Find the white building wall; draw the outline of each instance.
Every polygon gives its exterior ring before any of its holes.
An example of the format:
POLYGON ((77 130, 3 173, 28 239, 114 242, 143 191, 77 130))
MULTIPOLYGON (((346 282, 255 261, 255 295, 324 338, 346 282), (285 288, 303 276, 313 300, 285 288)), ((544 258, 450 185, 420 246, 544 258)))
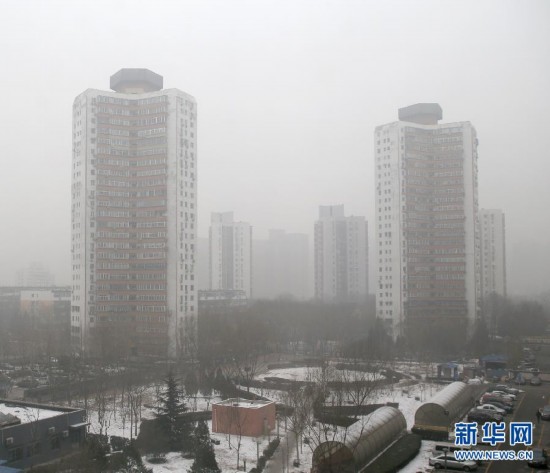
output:
MULTIPOLYGON (((198 291, 195 274, 197 191, 196 186, 197 128, 196 101, 192 96, 176 89, 168 89, 151 92, 126 94, 117 92, 88 89, 76 98, 73 105, 72 218, 72 281, 71 332, 74 348, 87 353, 90 348, 90 329, 96 325, 96 263, 97 249, 94 242, 97 238, 96 211, 97 213, 96 190, 97 185, 96 150, 99 145, 97 129, 100 124, 98 118, 99 96, 134 101, 156 97, 165 97, 168 111, 166 123, 167 131, 166 156, 167 160, 166 199, 167 214, 166 225, 166 314, 168 318, 168 355, 175 356, 177 350, 182 349, 184 327, 188 322, 192 328, 197 325, 190 319, 196 319, 198 308, 198 291)), ((130 190, 122 186, 118 189, 124 193, 130 190)), ((113 197, 113 200, 127 199, 127 197, 113 197)), ((128 116, 120 116, 121 120, 128 120, 128 116)), ((128 166, 121 166, 121 171, 127 170, 128 166)))
POLYGON ((402 329, 404 313, 404 304, 406 300, 406 277, 403 271, 403 253, 406 249, 406 241, 403 231, 403 209, 406 205, 405 197, 402 193, 402 166, 401 162, 403 127, 403 123, 394 123, 379 127, 375 130, 375 178, 376 182, 375 201, 376 205, 375 214, 375 226, 373 230, 375 234, 377 278, 375 289, 376 299, 376 315, 383 320, 388 330, 393 333, 400 333, 402 329))
POLYGON ((234 289, 246 291, 245 292, 249 300, 253 295, 252 289, 252 228, 248 223, 242 222, 238 222, 233 225, 233 239, 234 245, 233 247, 234 289))
POLYGON ((481 278, 482 298, 494 293, 504 296, 507 296, 506 271, 506 255, 505 232, 505 215, 501 210, 491 209, 482 209, 480 212, 480 230, 481 252, 481 278))
POLYGON ((223 213, 212 213, 209 233, 210 237, 209 248, 210 290, 243 290, 250 299, 252 295, 252 227, 246 222, 233 222, 233 212, 225 212, 223 213))
POLYGON ((368 294, 368 243, 367 224, 364 217, 355 216, 345 217, 343 205, 319 206, 319 220, 314 223, 315 240, 314 244, 315 264, 315 297, 324 301, 347 300, 358 300, 365 299, 368 294))
POLYGON ((401 121, 379 126, 375 130, 374 136, 375 170, 375 209, 376 267, 377 278, 375 287, 377 316, 383 320, 390 333, 395 337, 403 333, 406 317, 406 305, 409 299, 407 266, 408 250, 407 224, 408 218, 408 199, 412 198, 404 191, 407 180, 405 168, 406 144, 404 140, 407 128, 411 127, 422 130, 461 129, 463 136, 464 158, 463 162, 465 207, 463 231, 466 235, 466 286, 468 310, 468 320, 473 323, 479 312, 480 289, 479 266, 479 236, 476 222, 478 201, 477 192, 477 140, 474 129, 469 122, 429 125, 401 121))
POLYGON ((464 230, 466 234, 466 290, 468 305, 468 309, 469 329, 472 330, 476 319, 479 315, 481 290, 480 283, 480 248, 478 218, 478 195, 477 191, 478 187, 477 176, 478 172, 477 165, 477 140, 475 130, 468 121, 457 124, 450 124, 449 127, 456 125, 460 126, 463 132, 464 160, 464 188, 465 203, 464 230))

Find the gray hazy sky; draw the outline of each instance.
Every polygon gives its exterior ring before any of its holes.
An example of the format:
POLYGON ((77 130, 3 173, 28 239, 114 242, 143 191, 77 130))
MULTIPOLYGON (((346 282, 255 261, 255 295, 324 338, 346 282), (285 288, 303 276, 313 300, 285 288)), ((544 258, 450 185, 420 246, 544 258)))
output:
POLYGON ((310 234, 320 204, 345 203, 346 213, 374 218, 374 191, 373 130, 376 125, 397 120, 397 108, 419 102, 437 102, 443 107, 443 121, 471 121, 478 130, 480 208, 501 208, 506 212, 509 293, 528 294, 550 290, 550 5, 550 1, 467 1, 237 0, 157 1, 43 1, 3 0, 0 21, 0 51, 2 84, 0 202, 0 284, 13 284, 15 272, 32 261, 42 261, 56 274, 56 283, 70 283, 71 114, 73 98, 87 88, 108 89, 109 76, 123 67, 146 67, 164 76, 165 86, 179 88, 195 96, 198 102, 199 236, 207 236, 210 211, 234 210, 236 219, 251 222, 257 237, 266 237, 269 227, 310 234))

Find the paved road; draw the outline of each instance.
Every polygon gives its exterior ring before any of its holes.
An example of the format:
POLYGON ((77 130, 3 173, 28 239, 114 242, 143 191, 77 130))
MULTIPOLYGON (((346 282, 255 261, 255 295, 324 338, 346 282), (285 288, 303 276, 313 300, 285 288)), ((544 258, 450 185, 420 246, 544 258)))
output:
MULTIPOLYGON (((550 385, 536 387, 530 386, 522 387, 526 392, 518 399, 514 413, 508 421, 529 421, 533 422, 535 427, 534 432, 533 447, 543 447, 550 444, 550 421, 542 421, 537 425, 536 413, 539 408, 546 404, 550 403, 550 385)), ((485 473, 526 473, 530 471, 540 471, 529 468, 525 461, 493 461, 486 466, 485 473)), ((500 450, 521 450, 523 446, 518 446, 510 447, 507 443, 500 446, 500 450)))
POLYGON ((286 438, 282 436, 279 446, 272 457, 267 463, 264 472, 269 473, 283 473, 288 471, 288 466, 292 467, 292 462, 295 456, 293 454, 296 444, 294 432, 287 431, 286 438))

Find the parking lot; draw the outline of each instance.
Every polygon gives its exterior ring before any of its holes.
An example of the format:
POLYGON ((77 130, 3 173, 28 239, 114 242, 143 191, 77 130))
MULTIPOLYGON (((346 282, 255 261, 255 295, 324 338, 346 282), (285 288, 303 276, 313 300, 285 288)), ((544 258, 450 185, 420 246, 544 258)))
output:
MULTIPOLYGON (((537 425, 536 411, 549 402, 550 388, 548 385, 544 386, 531 386, 527 385, 520 387, 525 391, 517 400, 514 413, 506 421, 522 421, 533 422, 534 426, 533 439, 533 448, 550 446, 550 421, 541 420, 537 425)), ((493 461, 482 467, 477 471, 484 471, 488 473, 508 473, 533 471, 537 471, 527 466, 526 461, 493 461)), ((507 442, 497 447, 501 450, 521 450, 524 446, 515 446, 511 448, 507 442)))
MULTIPOLYGON (((533 422, 534 426, 533 437, 533 448, 539 448, 550 447, 550 421, 540 420, 537 424, 537 418, 536 414, 537 410, 545 405, 550 403, 550 386, 533 386, 527 385, 519 387, 525 392, 518 396, 513 414, 506 417, 505 421, 508 423, 512 421, 519 422, 533 422)), ((528 466, 526 461, 494 461, 490 462, 486 462, 479 466, 477 471, 484 473, 526 473, 532 471, 542 471, 539 469, 534 469, 528 466)), ((494 449, 505 450, 512 450, 516 451, 526 449, 523 445, 511 447, 507 442, 494 447, 494 449)), ((484 449, 489 447, 480 447, 484 449)))

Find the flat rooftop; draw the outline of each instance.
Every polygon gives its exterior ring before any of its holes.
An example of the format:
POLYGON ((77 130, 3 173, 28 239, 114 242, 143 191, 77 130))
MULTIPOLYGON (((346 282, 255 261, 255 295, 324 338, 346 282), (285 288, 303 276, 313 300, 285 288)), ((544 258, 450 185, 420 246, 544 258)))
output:
POLYGON ((214 405, 227 406, 239 407, 252 408, 260 408, 270 404, 275 403, 273 401, 259 400, 251 400, 236 398, 230 398, 220 402, 213 403, 214 405))
POLYGON ((0 413, 8 416, 12 416, 16 417, 24 424, 57 416, 69 412, 77 411, 78 409, 57 408, 54 406, 41 406, 16 402, 0 401, 0 413))

